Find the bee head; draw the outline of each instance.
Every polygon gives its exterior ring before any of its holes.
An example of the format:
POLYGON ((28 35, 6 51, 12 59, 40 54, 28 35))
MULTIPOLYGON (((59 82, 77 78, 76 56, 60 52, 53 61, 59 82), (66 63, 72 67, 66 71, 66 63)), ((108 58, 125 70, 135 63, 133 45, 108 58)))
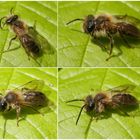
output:
POLYGON ((6 98, 0 98, 0 111, 4 111, 7 107, 7 103, 5 99, 6 98))
POLYGON ((10 16, 9 18, 7 18, 5 23, 7 24, 11 24, 17 20, 18 19, 18 15, 14 15, 10 16))
POLYGON ((90 95, 86 97, 85 102, 85 108, 87 112, 90 111, 92 111, 94 109, 95 105, 94 98, 90 95))
POLYGON ((93 15, 88 15, 88 17, 87 15, 85 19, 78 18, 71 21, 66 24, 67 25, 71 24, 73 22, 78 21, 80 21, 78 20, 83 21, 83 26, 84 32, 89 34, 93 32, 95 28, 96 23, 95 18, 93 15))
POLYGON ((85 33, 92 33, 94 31, 95 25, 96 24, 95 19, 93 15, 89 15, 85 18, 84 22, 83 27, 85 33))

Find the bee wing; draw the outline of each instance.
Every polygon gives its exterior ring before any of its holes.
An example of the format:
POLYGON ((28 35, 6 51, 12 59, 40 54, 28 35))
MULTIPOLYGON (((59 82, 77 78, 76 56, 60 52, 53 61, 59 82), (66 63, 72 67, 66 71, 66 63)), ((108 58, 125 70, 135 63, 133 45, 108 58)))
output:
POLYGON ((42 89, 44 85, 44 81, 42 80, 34 80, 30 81, 14 89, 17 90, 21 89, 24 90, 41 90, 42 89))
POLYGON ((28 27, 28 32, 34 39, 34 41, 35 39, 37 43, 41 45, 41 47, 42 53, 49 54, 54 54, 55 50, 50 44, 47 40, 48 39, 46 39, 41 35, 38 33, 36 29, 32 27, 28 27))
POLYGON ((124 15, 114 15, 114 16, 116 19, 121 21, 130 23, 136 26, 140 29, 140 19, 136 18, 132 16, 124 15))
POLYGON ((28 104, 35 106, 44 105, 47 101, 47 99, 45 95, 43 95, 45 94, 39 91, 29 90, 28 90, 26 91, 25 91, 23 95, 24 95, 24 101, 27 105, 28 104))
POLYGON ((121 85, 107 90, 106 91, 112 94, 123 93, 130 93, 134 91, 132 90, 134 90, 136 86, 131 84, 124 84, 126 85, 121 85))

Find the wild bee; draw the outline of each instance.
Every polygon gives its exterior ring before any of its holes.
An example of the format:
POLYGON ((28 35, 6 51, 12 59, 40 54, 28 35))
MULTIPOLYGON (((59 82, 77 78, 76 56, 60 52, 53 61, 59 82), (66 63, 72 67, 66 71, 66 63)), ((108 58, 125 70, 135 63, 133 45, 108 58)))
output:
POLYGON ((89 95, 84 99, 76 99, 68 101, 67 102, 67 103, 77 101, 83 101, 84 103, 84 104, 81 108, 78 117, 76 121, 76 125, 77 125, 83 109, 87 110, 86 111, 86 112, 90 112, 94 113, 94 117, 96 117, 96 120, 100 117, 102 113, 108 110, 110 110, 111 112, 112 109, 118 111, 122 114, 125 115, 129 116, 129 115, 126 111, 126 109, 124 112, 123 108, 128 107, 126 108, 133 107, 132 110, 137 108, 139 104, 139 102, 134 96, 130 94, 130 90, 135 87, 132 85, 124 85, 122 86, 116 87, 112 89, 108 90, 104 92, 100 92, 95 95, 96 96, 89 95))
POLYGON ((10 11, 10 13, 11 15, 7 17, 7 16, 2 17, 0 20, 0 28, 3 29, 5 25, 7 25, 11 27, 11 28, 14 32, 16 34, 15 37, 12 38, 9 43, 8 49, 8 51, 10 47, 13 40, 15 40, 17 38, 19 39, 28 56, 28 58, 32 57, 34 58, 39 56, 41 52, 41 48, 39 43, 37 43, 37 42, 33 36, 33 35, 29 33, 30 28, 31 28, 33 27, 28 27, 24 22, 20 20, 18 15, 13 14, 12 9, 13 11, 13 7, 10 11), (5 19, 5 21, 4 22, 2 27, 2 20, 5 19))
MULTIPOLYGON (((130 16, 124 15, 125 16, 118 15, 114 16, 108 15, 100 15, 96 16, 92 15, 89 15, 84 18, 86 19, 82 19, 78 18, 71 21, 67 23, 67 25, 73 22, 78 21, 78 20, 83 21, 83 29, 85 33, 89 34, 96 40, 100 37, 106 37, 109 39, 110 43, 109 56, 106 60, 108 60, 112 57, 111 55, 113 50, 114 42, 114 37, 115 35, 119 35, 127 45, 128 47, 132 47, 128 44, 126 37, 138 38, 139 40, 140 36, 140 29, 133 24, 135 20, 138 23, 139 20, 130 16), (127 20, 128 18, 129 22, 127 20)), ((104 46, 101 46, 106 50, 108 49, 104 46)))
MULTIPOLYGON (((13 110, 16 110, 17 118, 17 126, 19 126, 19 118, 21 110, 24 107, 28 107, 32 109, 38 113, 40 113, 36 108, 40 106, 44 106, 47 102, 47 99, 45 95, 40 91, 34 89, 30 89, 25 87, 23 88, 23 86, 19 86, 22 87, 22 89, 18 89, 17 91, 17 88, 13 90, 7 90, 5 94, 6 94, 5 96, 1 96, 0 99, 0 111, 5 112, 15 109, 13 110)), ((29 84, 32 83, 32 84, 36 82, 39 80, 36 81, 35 79, 35 82, 33 81, 27 82, 29 83, 24 84, 24 86, 29 84)), ((42 112, 41 114, 43 115, 42 112)))

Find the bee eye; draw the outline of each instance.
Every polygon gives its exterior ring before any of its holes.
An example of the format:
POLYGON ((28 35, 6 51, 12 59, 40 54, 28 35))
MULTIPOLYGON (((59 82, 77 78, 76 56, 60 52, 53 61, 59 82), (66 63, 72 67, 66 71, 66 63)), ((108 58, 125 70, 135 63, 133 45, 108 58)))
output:
POLYGON ((87 29, 89 33, 93 31, 95 27, 95 22, 93 20, 89 20, 88 23, 87 29))
POLYGON ((3 99, 0 103, 0 111, 4 111, 6 109, 7 105, 6 101, 3 101, 3 99))
POLYGON ((92 108, 94 108, 94 100, 91 100, 89 103, 89 107, 92 108))
POLYGON ((7 25, 9 22, 9 24, 17 20, 18 18, 18 16, 16 15, 14 15, 10 17, 6 20, 7 25))
POLYGON ((94 100, 92 96, 88 96, 86 99, 87 103, 86 101, 87 107, 86 105, 86 110, 89 111, 93 110, 95 106, 95 104, 94 100))

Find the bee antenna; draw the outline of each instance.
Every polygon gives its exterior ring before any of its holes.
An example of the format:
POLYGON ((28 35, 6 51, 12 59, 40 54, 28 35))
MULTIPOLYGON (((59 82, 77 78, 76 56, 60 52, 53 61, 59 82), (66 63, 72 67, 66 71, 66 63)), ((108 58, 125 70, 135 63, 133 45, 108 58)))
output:
POLYGON ((72 100, 66 101, 66 103, 77 101, 86 101, 83 99, 76 99, 72 100))
POLYGON ((10 14, 12 15, 13 14, 13 10, 14 8, 13 6, 10 10, 10 14))
POLYGON ((76 121, 76 125, 77 125, 81 115, 83 109, 86 105, 86 104, 82 106, 79 113, 78 117, 76 121))
POLYGON ((1 18, 0 21, 0 28, 2 29, 3 28, 6 23, 3 24, 3 27, 2 26, 2 20, 7 17, 5 16, 1 18))
POLYGON ((80 20, 80 21, 84 21, 84 19, 76 18, 78 19, 75 19, 65 24, 68 25, 73 22, 80 20))

